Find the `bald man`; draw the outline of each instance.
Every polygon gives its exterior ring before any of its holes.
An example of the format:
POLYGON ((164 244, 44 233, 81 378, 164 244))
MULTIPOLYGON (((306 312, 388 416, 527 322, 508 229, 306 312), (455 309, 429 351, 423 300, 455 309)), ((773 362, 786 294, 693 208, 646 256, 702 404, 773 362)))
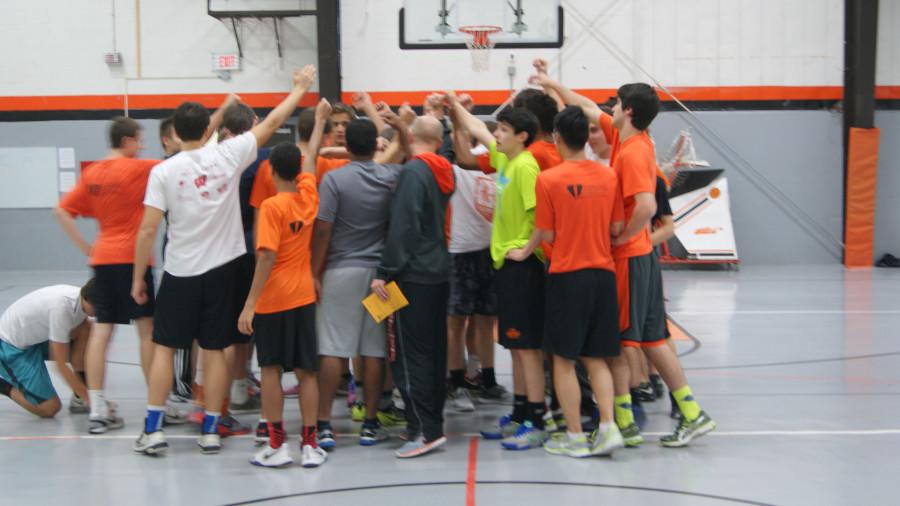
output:
POLYGON ((449 200, 455 188, 452 166, 446 158, 436 154, 443 141, 443 127, 437 119, 428 116, 418 118, 412 123, 410 147, 412 158, 401 168, 390 210, 389 225, 380 263, 371 285, 373 292, 386 299, 385 283, 395 280, 410 303, 394 315, 394 329, 396 357, 391 365, 394 380, 403 397, 406 407, 408 442, 395 452, 398 458, 416 457, 433 451, 447 442, 443 430, 443 408, 446 397, 447 331, 445 316, 449 293, 450 256, 445 233, 449 200))

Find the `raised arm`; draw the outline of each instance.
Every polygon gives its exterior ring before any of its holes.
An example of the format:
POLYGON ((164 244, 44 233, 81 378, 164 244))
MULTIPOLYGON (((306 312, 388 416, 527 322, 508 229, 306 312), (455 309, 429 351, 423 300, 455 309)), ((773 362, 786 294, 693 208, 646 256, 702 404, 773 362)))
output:
POLYGON ((386 126, 384 121, 377 110, 368 93, 364 92, 358 92, 352 98, 352 103, 354 108, 364 113, 366 117, 370 119, 374 124, 379 135, 382 133, 386 126))
POLYGON ((318 153, 321 146, 326 123, 331 114, 332 107, 327 99, 322 98, 316 107, 315 114, 315 124, 308 144, 309 148, 309 153, 304 159, 302 168, 302 172, 306 173, 315 174, 316 172, 318 153))
POLYGON ((209 139, 219 128, 223 122, 225 110, 230 106, 236 103, 240 102, 240 97, 235 94, 229 94, 218 109, 211 115, 208 127, 203 136, 202 141, 205 144, 209 139))
MULTIPOLYGON (((557 103, 557 107, 559 111, 562 111, 566 106, 565 102, 559 94, 558 92, 550 88, 544 88, 545 93, 553 98, 557 103)), ((547 71, 547 61, 543 59, 539 58, 534 60, 533 65, 535 68, 537 74, 549 75, 547 71)))
POLYGON ((602 111, 592 100, 577 93, 555 81, 546 74, 538 73, 529 79, 530 83, 540 86, 549 92, 555 92, 567 104, 581 107, 590 121, 598 124, 600 115, 602 111))
POLYGON ((459 101, 453 91, 448 91, 446 95, 447 106, 453 111, 450 116, 456 128, 461 128, 468 131, 478 142, 487 146, 494 142, 494 137, 485 124, 479 119, 470 113, 459 101))
POLYGON ((263 146, 271 137, 277 129, 281 127, 294 111, 299 101, 312 85, 316 76, 316 71, 315 67, 311 65, 307 65, 301 70, 295 70, 293 76, 293 87, 289 95, 267 115, 265 119, 253 128, 252 132, 256 138, 257 142, 257 146, 263 146))
POLYGON ((380 164, 391 163, 402 163, 403 160, 411 156, 411 151, 408 134, 410 126, 417 116, 408 103, 404 103, 398 111, 399 114, 395 113, 388 108, 382 109, 380 113, 384 119, 385 122, 395 130, 395 135, 387 149, 375 157, 375 161, 380 164))

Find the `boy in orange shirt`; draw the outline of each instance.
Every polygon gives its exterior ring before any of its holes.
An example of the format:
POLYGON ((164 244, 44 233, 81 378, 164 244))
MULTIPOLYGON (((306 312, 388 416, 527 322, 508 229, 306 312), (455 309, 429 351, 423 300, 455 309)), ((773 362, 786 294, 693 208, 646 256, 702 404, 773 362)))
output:
POLYGON ((613 379, 606 360, 620 355, 615 267, 611 251, 611 239, 623 230, 624 209, 616 175, 610 168, 586 159, 584 149, 589 133, 589 120, 579 107, 568 107, 558 114, 554 121, 556 144, 565 161, 550 171, 543 172, 537 177, 536 190, 535 238, 526 246, 526 253, 538 245, 538 238, 554 245, 554 254, 550 262, 547 284, 544 349, 552 354, 554 387, 568 424, 566 437, 551 440, 543 446, 548 453, 580 457, 610 454, 625 444, 613 418, 613 379), (600 412, 600 424, 591 444, 583 433, 580 414, 581 394, 574 365, 579 360, 585 365, 600 412))
POLYGON ((301 446, 301 462, 304 467, 317 467, 326 461, 326 454, 317 444, 316 426, 318 399, 318 387, 316 373, 318 366, 315 314, 316 293, 310 265, 312 228, 318 209, 314 162, 330 106, 324 99, 316 109, 316 124, 311 141, 312 156, 308 156, 298 177, 301 153, 298 147, 290 143, 281 143, 273 149, 270 160, 278 193, 260 205, 256 237, 257 260, 253 283, 238 322, 240 331, 248 335, 255 333, 258 359, 261 370, 263 414, 269 437, 269 444, 255 455, 251 463, 265 467, 280 467, 292 463, 288 448, 284 444, 282 370, 295 372, 301 388, 300 409, 304 423, 301 446))

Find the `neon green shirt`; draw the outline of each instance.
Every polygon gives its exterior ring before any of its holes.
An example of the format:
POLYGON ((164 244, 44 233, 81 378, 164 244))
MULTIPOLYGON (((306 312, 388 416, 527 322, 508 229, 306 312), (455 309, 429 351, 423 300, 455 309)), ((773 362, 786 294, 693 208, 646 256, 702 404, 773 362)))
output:
MULTIPOLYGON (((540 171, 538 163, 529 151, 524 150, 510 161, 505 154, 497 151, 497 144, 494 140, 489 146, 491 166, 496 169, 498 174, 491 242, 491 254, 495 268, 500 269, 504 264, 506 254, 509 250, 524 247, 528 242, 533 232, 536 201, 535 187, 537 176, 540 171)), ((534 253, 543 261, 543 252, 539 247, 534 253)))

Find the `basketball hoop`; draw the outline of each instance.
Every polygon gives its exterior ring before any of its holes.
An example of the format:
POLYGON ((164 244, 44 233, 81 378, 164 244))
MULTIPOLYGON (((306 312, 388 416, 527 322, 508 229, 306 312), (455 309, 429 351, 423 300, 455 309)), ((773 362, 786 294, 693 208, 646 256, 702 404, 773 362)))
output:
POLYGON ((472 60, 472 67, 474 71, 482 72, 489 70, 489 62, 490 52, 495 43, 491 40, 490 36, 502 31, 501 26, 487 25, 471 25, 458 28, 460 32, 470 36, 466 38, 466 45, 470 52, 472 60))

